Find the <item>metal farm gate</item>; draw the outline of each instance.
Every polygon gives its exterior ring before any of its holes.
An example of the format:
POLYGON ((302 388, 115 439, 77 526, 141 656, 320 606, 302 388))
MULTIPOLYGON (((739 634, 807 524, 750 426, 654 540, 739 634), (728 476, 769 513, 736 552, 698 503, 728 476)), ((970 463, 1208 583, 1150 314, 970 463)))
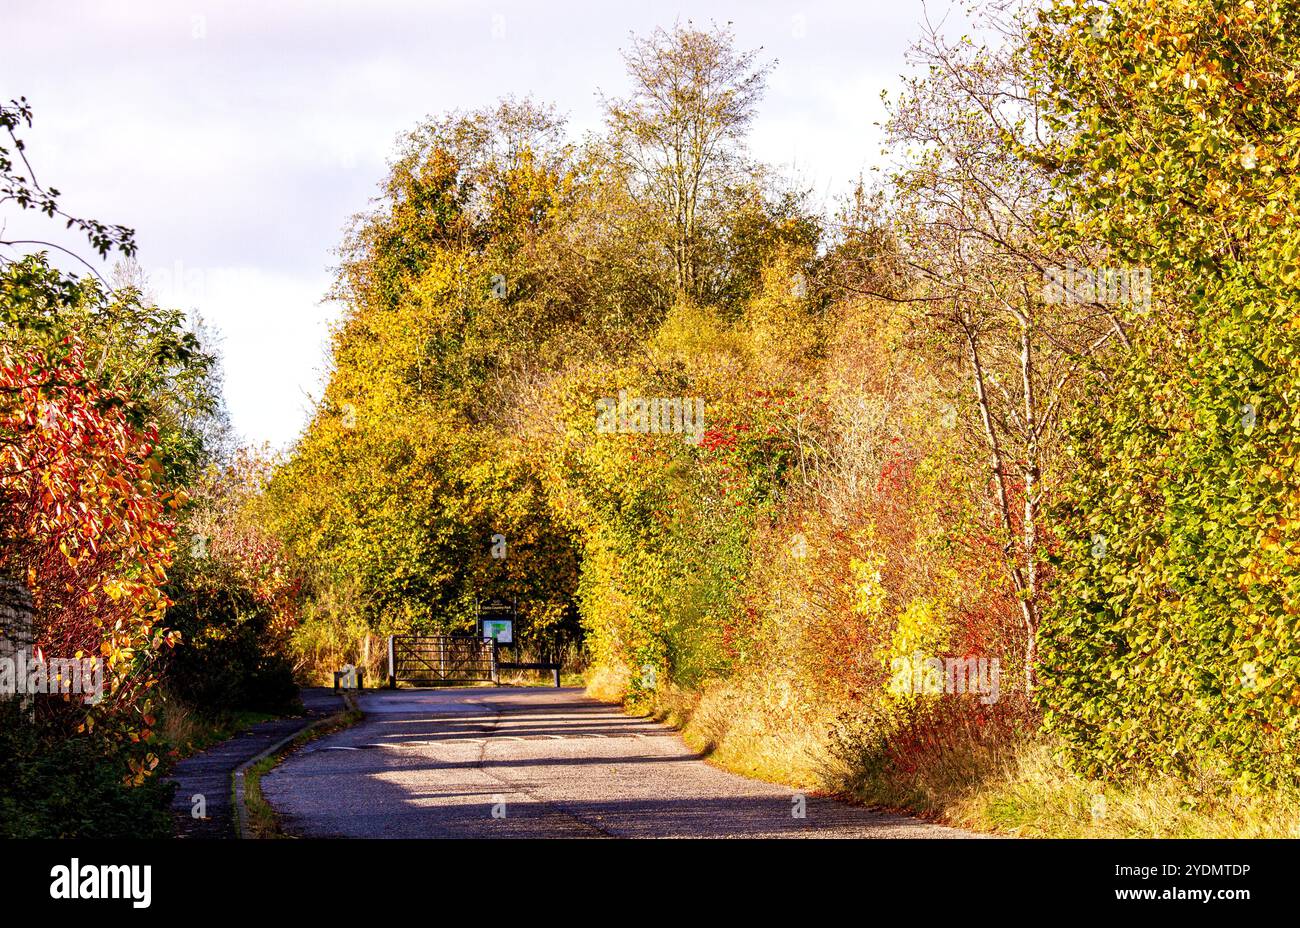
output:
POLYGON ((480 639, 473 636, 434 635, 430 636, 390 636, 389 641, 389 686, 395 686, 399 681, 417 686, 435 686, 482 682, 498 682, 497 663, 494 642, 480 639))

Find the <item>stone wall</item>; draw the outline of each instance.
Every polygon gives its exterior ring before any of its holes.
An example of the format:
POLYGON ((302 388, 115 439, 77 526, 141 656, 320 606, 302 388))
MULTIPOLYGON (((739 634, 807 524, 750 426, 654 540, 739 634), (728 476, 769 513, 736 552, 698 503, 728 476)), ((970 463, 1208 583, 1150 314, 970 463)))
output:
POLYGON ((20 651, 30 652, 33 641, 33 629, 34 609, 30 595, 23 584, 8 575, 0 574, 0 658, 13 657, 20 651))

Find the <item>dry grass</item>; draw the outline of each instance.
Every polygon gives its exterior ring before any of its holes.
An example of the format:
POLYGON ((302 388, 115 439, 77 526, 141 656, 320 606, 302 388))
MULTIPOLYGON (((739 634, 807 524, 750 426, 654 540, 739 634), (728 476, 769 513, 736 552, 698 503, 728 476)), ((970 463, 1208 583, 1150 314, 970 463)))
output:
MULTIPOLYGON (((687 746, 721 768, 750 777, 807 790, 823 791, 831 789, 843 772, 827 750, 823 725, 809 725, 791 718, 777 718, 762 705, 760 696, 735 683, 720 683, 707 689, 703 695, 669 684, 660 686, 652 701, 626 705, 629 711, 648 715, 681 731, 687 746)), ((608 702, 624 702, 629 676, 625 669, 600 668, 589 673, 587 695, 608 702)))
POLYGON ((253 712, 229 712, 216 715, 200 712, 174 699, 167 698, 161 705, 155 730, 169 748, 175 752, 174 758, 186 757, 230 737, 249 726, 275 718, 272 714, 253 712))
POLYGON ((1070 772, 1055 759, 1048 744, 1036 740, 1022 744, 1013 764, 965 795, 954 796, 944 817, 953 823, 979 830, 1030 837, 1145 838, 1300 838, 1300 796, 1284 791, 1245 793, 1222 783, 1191 784, 1166 777, 1140 783, 1102 785, 1088 781, 1070 772))
POLYGON ((625 667, 600 666, 593 668, 588 672, 586 680, 586 692, 589 697, 605 702, 620 703, 624 701, 630 682, 630 671, 625 667))
MULTIPOLYGON (((689 746, 723 769, 795 788, 848 795, 865 804, 910 812, 937 821, 981 832, 1024 837, 1065 838, 1300 838, 1300 795, 1277 790, 1248 794, 1221 782, 1188 783, 1169 778, 1136 783, 1102 785, 1073 774, 1054 757, 1050 744, 1032 732, 999 741, 960 741, 921 760, 909 774, 890 764, 875 765, 871 771, 836 757, 830 748, 826 725, 798 722, 774 712, 758 695, 734 683, 720 683, 699 694, 667 686, 656 691, 653 705, 629 706, 629 711, 646 712, 678 728, 689 746)), ((627 674, 608 669, 591 672, 587 694, 606 701, 620 701, 626 693, 627 674)))
POLYGON ((708 755, 713 762, 726 769, 748 776, 805 790, 822 791, 832 788, 842 771, 828 751, 824 724, 812 723, 763 711, 757 695, 738 685, 719 685, 708 690, 703 696, 689 700, 678 698, 681 708, 675 721, 683 730, 684 737, 690 747, 708 755))

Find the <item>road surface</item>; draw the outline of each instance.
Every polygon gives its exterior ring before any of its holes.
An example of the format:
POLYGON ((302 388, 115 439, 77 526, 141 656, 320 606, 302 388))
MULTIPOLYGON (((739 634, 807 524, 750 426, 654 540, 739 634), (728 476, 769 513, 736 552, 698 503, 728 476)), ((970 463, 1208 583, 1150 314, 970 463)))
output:
POLYGON ((791 789, 738 776, 707 765, 671 729, 585 697, 580 689, 518 688, 373 691, 361 695, 364 722, 309 744, 262 779, 262 789, 290 834, 317 837, 446 838, 459 837, 974 837, 964 832, 818 797, 802 798, 791 789))

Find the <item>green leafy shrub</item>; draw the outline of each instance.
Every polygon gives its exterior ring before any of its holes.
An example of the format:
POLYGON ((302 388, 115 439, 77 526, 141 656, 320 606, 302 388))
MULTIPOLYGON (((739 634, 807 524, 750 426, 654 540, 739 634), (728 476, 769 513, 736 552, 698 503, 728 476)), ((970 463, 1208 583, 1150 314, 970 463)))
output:
MULTIPOLYGON (((1107 776, 1149 771, 1274 783, 1295 778, 1300 756, 1299 641, 1295 633, 1300 577, 1296 570, 1300 539, 1295 480, 1296 365, 1300 354, 1284 320, 1270 319, 1272 307, 1243 300, 1220 318, 1206 320, 1189 355, 1174 369, 1141 349, 1128 359, 1106 402, 1083 413, 1076 423, 1073 456, 1077 465, 1062 495, 1060 514, 1064 542, 1057 560, 1059 583, 1042 639, 1043 698, 1048 729, 1062 737, 1077 766, 1090 775, 1107 776)), ((1231 294, 1218 292, 1220 311, 1231 294)))
POLYGON ((88 735, 68 737, 64 731, 53 732, 30 720, 16 699, 0 701, 0 789, 0 838, 147 838, 170 837, 172 830, 169 806, 175 785, 151 777, 138 786, 127 785, 128 766, 119 755, 110 754, 96 737, 88 735))
POLYGON ((1111 4, 1060 2, 1048 11, 1041 49, 1062 135, 1060 192, 1078 206, 1079 228, 1062 230, 1067 239, 1103 238, 1113 262, 1151 269, 1159 313, 1120 315, 1134 347, 1102 361, 1090 387, 1096 400, 1080 410, 1072 428, 1072 468, 1059 496, 1055 602, 1041 630, 1041 697, 1048 730, 1060 737, 1073 767, 1094 777, 1149 776, 1156 772, 1254 785, 1295 782, 1300 759, 1300 483, 1295 476, 1300 455, 1300 263, 1296 244, 1300 226, 1295 71, 1275 64, 1296 59, 1300 14, 1294 4, 1193 0, 1175 7, 1124 0, 1111 4))

